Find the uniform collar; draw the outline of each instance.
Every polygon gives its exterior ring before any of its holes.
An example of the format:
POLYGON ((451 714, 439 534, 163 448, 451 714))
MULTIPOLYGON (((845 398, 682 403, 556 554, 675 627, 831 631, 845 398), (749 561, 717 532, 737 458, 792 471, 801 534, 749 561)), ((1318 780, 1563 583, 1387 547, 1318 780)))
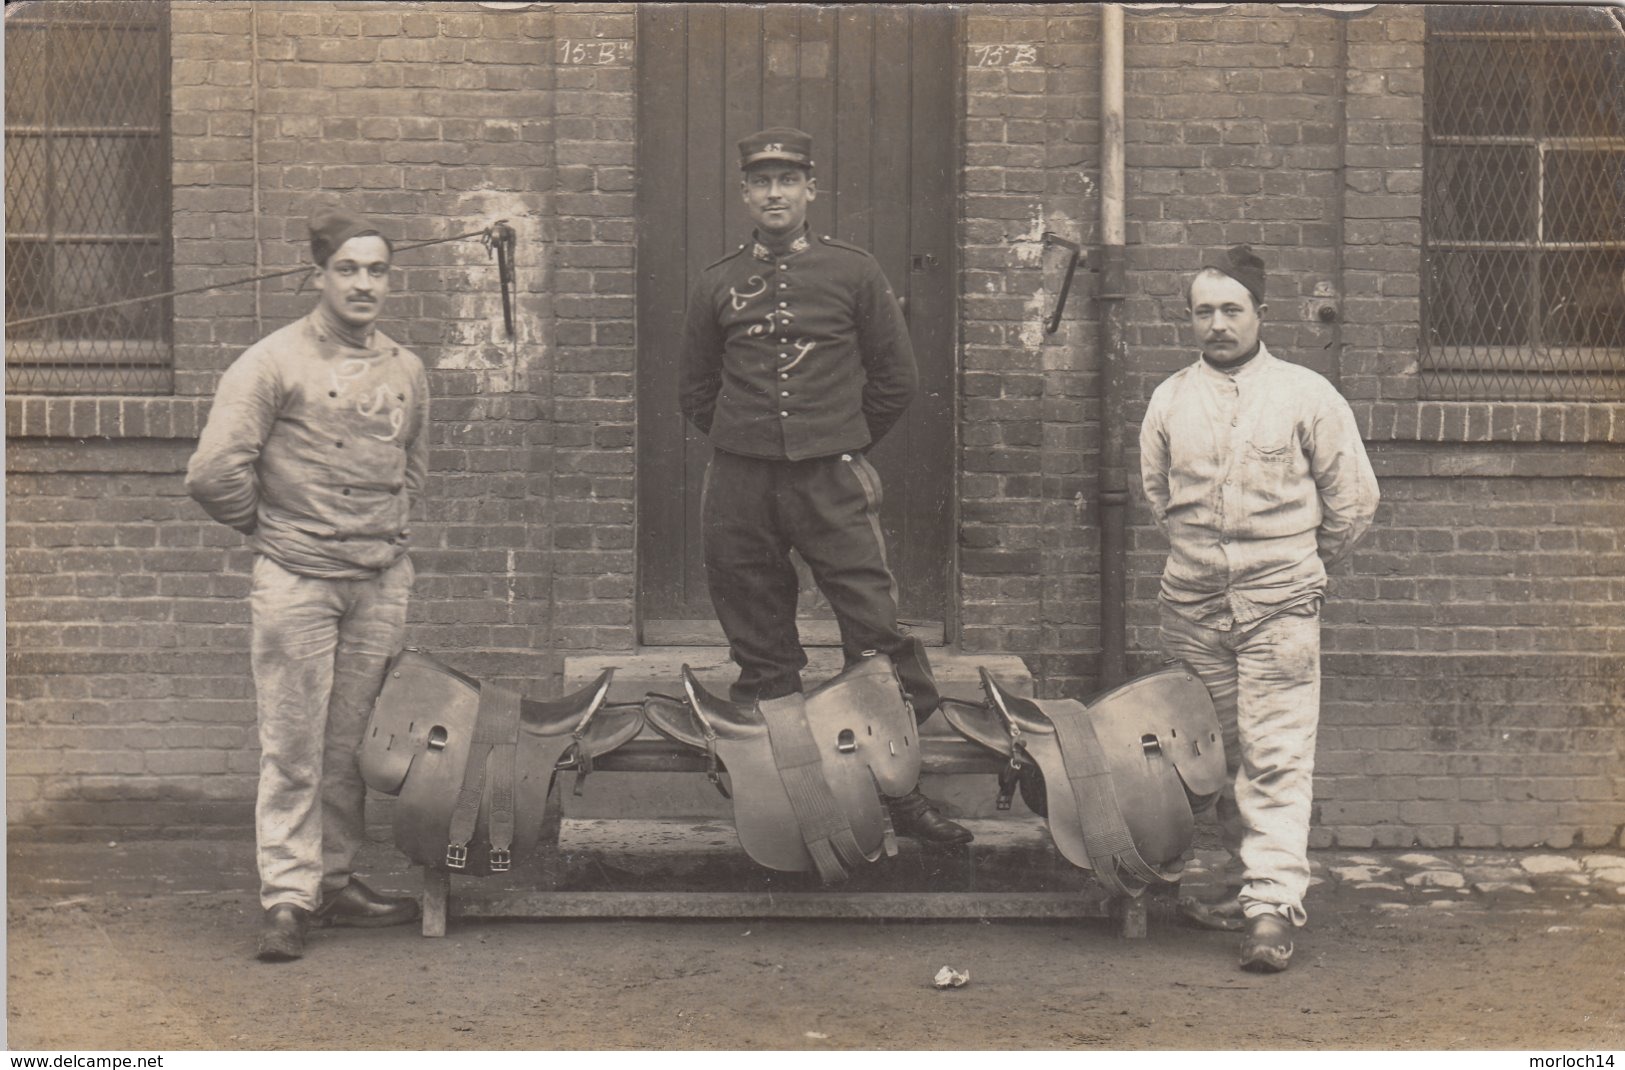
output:
POLYGON ((808 237, 809 225, 804 223, 802 231, 786 244, 782 245, 777 251, 762 239, 759 233, 753 231, 752 255, 759 261, 771 261, 783 256, 788 256, 806 250, 810 244, 808 237))
POLYGON ((369 329, 367 346, 358 348, 342 341, 331 332, 317 311, 315 309, 303 319, 310 339, 333 347, 339 354, 361 358, 380 354, 398 356, 399 345, 374 326, 369 329))
POLYGON ((344 347, 361 350, 370 350, 376 348, 376 327, 370 324, 359 330, 345 323, 330 311, 325 304, 318 303, 309 317, 313 329, 319 339, 332 341, 344 347))
POLYGON ((1202 373, 1220 379, 1235 381, 1241 381, 1259 374, 1262 370, 1277 362, 1261 339, 1258 350, 1253 358, 1234 371, 1226 371, 1215 367, 1199 355, 1195 363, 1202 373))

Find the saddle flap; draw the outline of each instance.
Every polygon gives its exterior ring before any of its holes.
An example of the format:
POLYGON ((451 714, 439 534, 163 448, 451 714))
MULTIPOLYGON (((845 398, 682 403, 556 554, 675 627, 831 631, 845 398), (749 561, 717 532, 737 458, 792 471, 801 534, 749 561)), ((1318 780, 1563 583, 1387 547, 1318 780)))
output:
MULTIPOLYGON (((369 785, 384 790, 391 781, 398 799, 394 809, 394 842, 410 860, 433 867, 445 868, 459 793, 475 784, 469 758, 479 743, 481 683, 418 651, 406 650, 390 664, 379 705, 375 707, 376 734, 370 725, 363 743, 363 775, 369 785), (410 731, 404 744, 397 738, 392 745, 389 728, 401 726, 403 716, 410 731)), ((574 739, 569 726, 557 734, 542 734, 524 720, 522 703, 516 745, 496 749, 487 757, 475 823, 467 843, 465 874, 493 872, 493 848, 511 839, 510 854, 518 858, 534 850, 544 822, 555 765, 574 739), (497 828, 492 828, 492 809, 499 810, 497 828), (501 769, 488 764, 503 761, 501 769)), ((601 679, 578 707, 601 705, 608 681, 601 679)), ((626 730, 624 716, 607 726, 617 734, 626 730)), ((568 699, 544 705, 561 711, 568 699)))
POLYGON ((399 794, 415 760, 432 744, 444 743, 447 720, 471 723, 478 706, 478 688, 465 676, 410 647, 397 654, 387 667, 383 686, 373 708, 358 754, 361 776, 368 787, 390 795, 399 794))
POLYGON ((1029 804, 1029 808, 1042 813, 1056 848, 1069 861, 1083 870, 1093 868, 1086 844, 1084 817, 1074 793, 1059 740, 1054 731, 1050 717, 1087 717, 1087 711, 1083 704, 1071 699, 1055 700, 1025 700, 1050 723, 1051 731, 1043 733, 1022 733, 1022 746, 1027 758, 1038 770, 1043 790, 1042 809, 1029 804))
POLYGON ((1181 665, 1141 676, 1095 698, 1089 708, 1103 745, 1145 758, 1133 767, 1151 775, 1178 782, 1194 804, 1203 802, 1221 791, 1227 778, 1221 731, 1211 697, 1196 675, 1181 665))
POLYGON ((806 695, 805 717, 819 743, 827 767, 833 761, 855 762, 859 766, 867 765, 882 793, 894 796, 906 795, 917 783, 922 761, 915 719, 891 660, 882 653, 864 657, 806 695))
MULTIPOLYGON (((767 729, 772 761, 790 805, 795 824, 777 829, 778 839, 796 835, 825 882, 845 878, 843 864, 852 865, 877 859, 884 847, 885 817, 874 777, 849 728, 833 729, 853 723, 839 698, 845 688, 825 689, 824 718, 815 716, 811 699, 799 694, 759 702, 756 709, 767 729)), ((746 795, 736 794, 736 823, 746 795)))

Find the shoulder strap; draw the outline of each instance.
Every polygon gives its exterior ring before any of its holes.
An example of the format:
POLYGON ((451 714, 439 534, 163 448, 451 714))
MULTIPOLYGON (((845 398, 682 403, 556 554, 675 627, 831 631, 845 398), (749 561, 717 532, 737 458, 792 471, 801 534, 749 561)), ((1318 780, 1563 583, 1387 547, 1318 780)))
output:
POLYGON ((737 256, 748 247, 742 243, 736 249, 707 265, 702 269, 707 271, 724 263, 732 259, 737 256))
POLYGON ((820 235, 819 239, 823 244, 856 253, 866 258, 872 256, 868 250, 829 235, 820 235))

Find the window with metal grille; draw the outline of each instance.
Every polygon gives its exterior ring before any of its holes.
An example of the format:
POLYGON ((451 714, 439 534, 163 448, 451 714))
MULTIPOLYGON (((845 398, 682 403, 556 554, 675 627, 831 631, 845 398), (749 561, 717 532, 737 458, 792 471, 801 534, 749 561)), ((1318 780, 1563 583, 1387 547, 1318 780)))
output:
POLYGON ((6 387, 12 393, 161 393, 171 390, 171 304, 167 299, 99 307, 171 289, 168 0, 56 0, 22 7, 5 20, 6 387))
POLYGON ((1625 24, 1600 8, 1439 5, 1428 7, 1425 63, 1424 264, 1422 383, 1426 397, 1460 400, 1614 400, 1625 396, 1625 24))

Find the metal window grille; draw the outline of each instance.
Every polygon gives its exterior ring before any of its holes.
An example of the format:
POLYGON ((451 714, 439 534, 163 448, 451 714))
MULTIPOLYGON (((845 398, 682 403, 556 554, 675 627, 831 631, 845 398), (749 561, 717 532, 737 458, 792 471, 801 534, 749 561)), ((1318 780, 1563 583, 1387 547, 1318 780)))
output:
MULTIPOLYGON (((172 287, 168 0, 57 0, 22 8, 5 21, 5 285, 7 321, 50 315, 167 291, 172 287)), ((6 388, 13 393, 162 393, 171 390, 171 302, 163 298, 6 328, 6 388)))
POLYGON ((1424 259, 1422 382, 1425 397, 1459 400, 1613 400, 1625 396, 1625 29, 1614 13, 1596 7, 1429 6, 1425 60, 1424 259))

